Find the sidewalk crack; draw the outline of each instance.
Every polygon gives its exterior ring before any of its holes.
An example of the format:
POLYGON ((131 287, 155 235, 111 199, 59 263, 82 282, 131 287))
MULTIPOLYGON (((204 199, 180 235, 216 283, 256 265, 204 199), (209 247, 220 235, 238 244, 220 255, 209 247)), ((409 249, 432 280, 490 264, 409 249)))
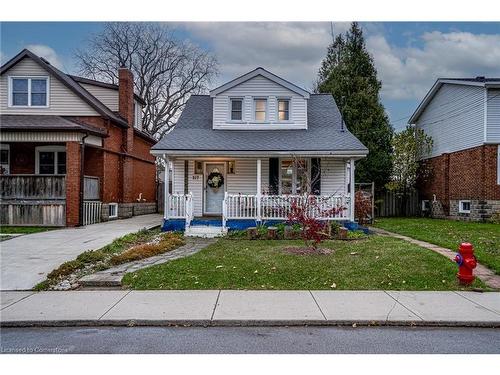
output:
POLYGON ((325 320, 327 320, 327 319, 321 308, 319 304, 315 298, 311 290, 309 290, 309 292, 314 301, 322 315, 325 320))
POLYGON ((479 303, 468 298, 464 295, 463 295, 456 291, 453 291, 453 293, 454 293, 470 302, 487 310, 495 314, 500 316, 500 314, 497 312, 479 303))
POLYGON ((97 320, 100 320, 112 309, 120 302, 129 294, 131 293, 131 290, 130 290, 126 293, 115 303, 99 317, 97 320))
POLYGON ((396 305, 397 304, 398 304, 404 308, 409 311, 416 316, 421 320, 424 321, 424 320, 421 316, 399 301, 399 293, 397 299, 392 296, 391 294, 384 290, 383 292, 386 294, 396 302, 389 312, 387 316, 386 321, 388 321, 389 316, 391 312, 392 312, 396 305))
POLYGON ((218 303, 221 292, 221 290, 219 289, 216 301, 214 307, 211 317, 210 321, 213 321, 214 316, 218 303))

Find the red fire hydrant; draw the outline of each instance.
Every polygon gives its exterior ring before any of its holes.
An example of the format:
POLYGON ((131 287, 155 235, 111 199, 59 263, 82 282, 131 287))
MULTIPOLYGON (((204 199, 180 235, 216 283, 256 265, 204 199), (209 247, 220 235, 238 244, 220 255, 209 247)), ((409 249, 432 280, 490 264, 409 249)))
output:
POLYGON ((473 282, 475 278, 473 274, 473 270, 477 265, 476 257, 474 256, 474 252, 472 244, 468 243, 461 243, 459 247, 459 252, 456 256, 454 260, 458 264, 459 268, 459 272, 457 273, 457 277, 460 283, 464 285, 469 285, 473 282))

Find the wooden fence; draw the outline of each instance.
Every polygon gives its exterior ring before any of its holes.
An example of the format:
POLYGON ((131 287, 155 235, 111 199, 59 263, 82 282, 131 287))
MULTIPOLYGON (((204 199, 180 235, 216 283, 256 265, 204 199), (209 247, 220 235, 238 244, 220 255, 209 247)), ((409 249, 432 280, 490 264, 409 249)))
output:
POLYGON ((401 193, 390 191, 385 191, 387 192, 377 194, 375 201, 376 211, 375 216, 382 217, 406 217, 416 216, 420 215, 420 211, 419 200, 417 191, 411 191, 407 196, 405 207, 402 207, 402 201, 403 197, 401 193))
POLYGON ((66 187, 65 176, 20 175, 4 175, 0 177, 0 224, 5 225, 64 226, 66 223, 66 187))

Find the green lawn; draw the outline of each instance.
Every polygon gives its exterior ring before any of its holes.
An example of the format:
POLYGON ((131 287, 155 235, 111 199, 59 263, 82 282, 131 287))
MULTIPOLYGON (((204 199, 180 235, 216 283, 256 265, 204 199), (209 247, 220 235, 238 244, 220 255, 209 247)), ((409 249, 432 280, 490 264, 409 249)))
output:
POLYGON ((382 218, 375 221, 375 226, 394 232, 432 243, 449 249, 456 250, 461 242, 469 242, 473 244, 476 256, 479 262, 500 274, 500 224, 472 222, 456 221, 441 219, 417 218, 382 218))
POLYGON ((60 229, 61 228, 53 227, 38 227, 32 226, 34 227, 28 226, 0 226, 0 233, 5 234, 26 234, 37 233, 56 229, 60 229))
MULTIPOLYGON (((456 290, 461 289, 456 280, 457 266, 444 257, 431 251, 394 238, 379 236, 371 236, 367 239, 354 241, 328 241, 321 245, 335 251, 328 255, 294 255, 284 251, 285 246, 301 246, 303 241, 267 240, 241 240, 221 239, 198 253, 188 257, 134 272, 125 275, 123 283, 134 289, 300 289, 342 289, 367 290, 372 289, 407 290, 456 290)), ((484 288, 484 284, 477 279, 473 287, 484 288)))

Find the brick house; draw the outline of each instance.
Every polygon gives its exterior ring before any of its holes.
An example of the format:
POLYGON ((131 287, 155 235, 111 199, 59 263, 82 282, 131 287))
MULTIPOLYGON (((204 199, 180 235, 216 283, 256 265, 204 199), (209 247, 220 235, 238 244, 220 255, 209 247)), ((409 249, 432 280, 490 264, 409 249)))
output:
POLYGON ((38 225, 75 226, 117 218, 125 218, 135 215, 156 212, 156 172, 155 159, 149 152, 155 140, 142 131, 141 122, 143 99, 134 94, 133 74, 127 69, 119 68, 119 84, 115 85, 65 74, 45 60, 25 49, 0 68, 0 149, 1 153, 0 174, 0 225, 38 225))
POLYGON ((438 79, 408 122, 422 129, 433 138, 434 143, 431 155, 424 162, 432 165, 432 177, 424 181, 419 181, 419 189, 423 200, 423 207, 433 211, 434 216, 447 216, 455 219, 472 220, 485 220, 500 213, 500 78, 475 77, 477 78, 445 79, 438 79))

